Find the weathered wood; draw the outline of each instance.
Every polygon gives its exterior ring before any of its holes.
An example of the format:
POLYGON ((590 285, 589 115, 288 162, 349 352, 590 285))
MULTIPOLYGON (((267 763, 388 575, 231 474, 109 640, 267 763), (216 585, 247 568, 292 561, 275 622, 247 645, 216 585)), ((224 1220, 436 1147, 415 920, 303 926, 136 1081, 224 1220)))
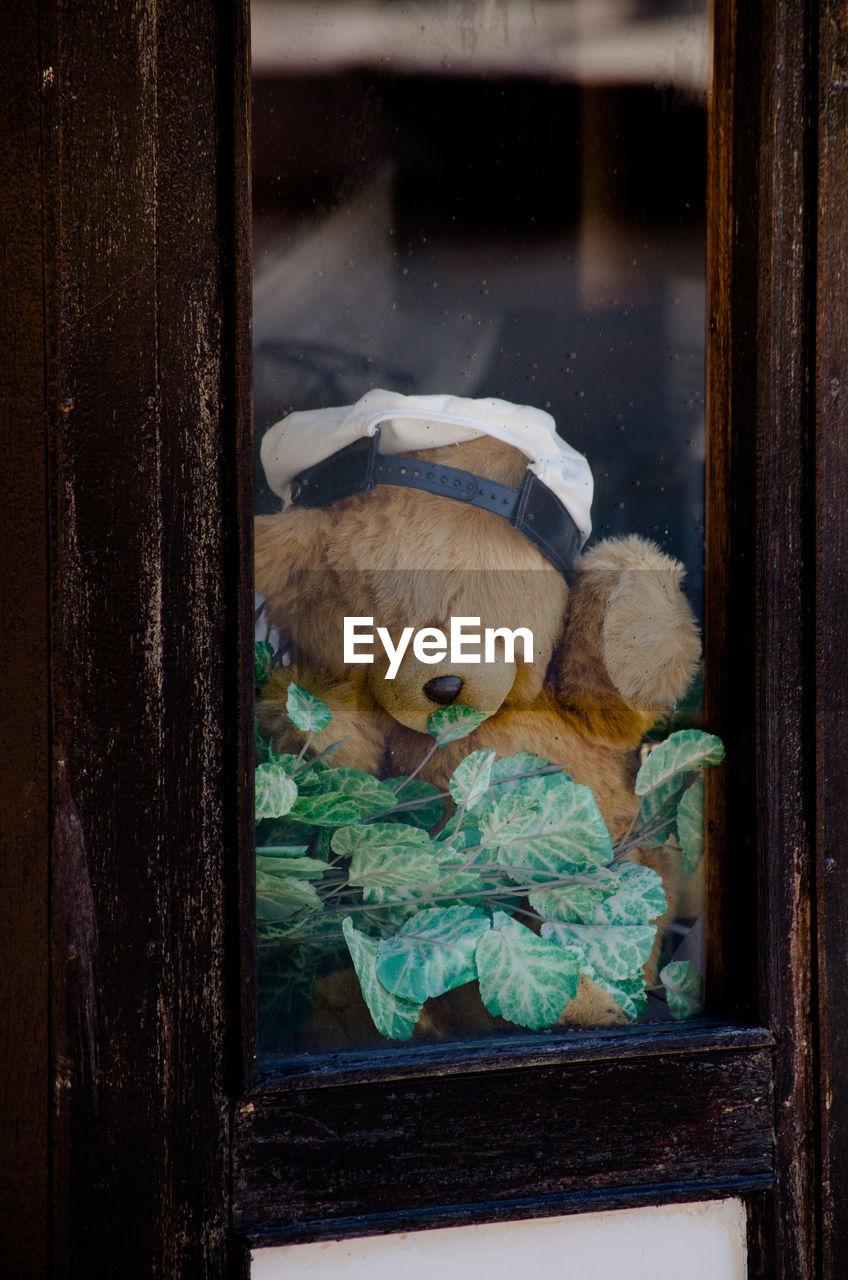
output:
POLYGON ((818 185, 815 395, 816 603, 816 675, 815 720, 818 729, 816 759, 816 951, 818 983, 821 1157, 821 1276, 828 1280, 848 1275, 848 1232, 844 1199, 848 1177, 848 1025, 842 1011, 848 980, 848 862, 843 851, 848 824, 848 550, 848 372, 845 335, 848 331, 848 40, 844 6, 823 6, 819 21, 818 142, 818 185))
POLYGON ((811 605, 809 501, 811 238, 815 168, 809 148, 810 10, 801 0, 778 5, 726 2, 715 5, 716 82, 711 124, 710 273, 711 277, 709 531, 708 601, 707 656, 711 720, 728 744, 725 822, 710 888, 710 982, 727 1013, 758 1016, 779 1035, 775 1063, 776 1193, 751 1201, 751 1275, 798 1277, 815 1275, 816 1227, 815 1073, 810 1053, 813 970, 811 922, 811 779, 814 682, 807 619, 811 605), (758 964, 751 965, 752 921, 758 920, 758 964), (749 985, 755 970, 759 975, 759 992, 749 985))
MULTIPOLYGON (((249 600, 249 457, 244 13, 220 2, 65 5, 9 8, 1 57, 9 116, 1 141, 0 229, 4 258, 2 385, 3 664, 3 978, 11 987, 3 1049, 3 1262, 15 1275, 246 1276, 246 1253, 230 1235, 230 1100, 252 1074, 251 952, 238 946, 251 912, 248 779, 249 600), (54 712, 52 882, 48 884, 48 756, 54 712)), ((725 835, 716 832, 711 890, 710 1001, 722 1018, 762 1018, 776 1035, 707 1025, 492 1047, 304 1063, 236 1104, 237 1224, 253 1241, 377 1231, 750 1191, 752 1275, 838 1279, 848 1272, 846 1029, 838 1014, 847 980, 848 877, 838 848, 846 817, 846 442, 843 347, 848 313, 845 217, 848 52, 841 5, 716 0, 717 78, 711 113, 711 299, 708 650, 710 721, 729 741, 725 835), (751 982, 753 919, 758 920, 760 990, 751 982)))
POLYGON ((4 9, 4 37, 0 45, 0 83, 3 87, 4 123, 0 136, 0 254, 3 284, 0 293, 0 470, 0 633, 3 637, 0 678, 0 1050, 0 1254, 4 1271, 23 1280, 45 1276, 47 1263, 48 1167, 48 967, 47 963, 49 790, 48 583, 44 406, 41 210, 41 73, 37 8, 16 2, 4 9))
POLYGON ((731 0, 720 0, 714 7, 714 71, 708 108, 707 257, 707 409, 705 595, 705 725, 725 741, 729 763, 706 776, 707 810, 706 906, 707 920, 706 989, 709 1010, 719 1016, 757 1018, 756 964, 752 926, 756 904, 755 842, 753 721, 754 562, 752 558, 754 438, 750 426, 755 417, 756 389, 753 336, 756 330, 756 213, 757 79, 748 74, 758 35, 731 0))
MULTIPOLYGON (((532 1219, 640 1208, 670 1204, 698 1202, 763 1194, 763 1189, 772 1186, 773 1176, 769 1174, 737 1178, 729 1177, 715 1180, 702 1176, 691 1182, 669 1182, 656 1185, 643 1182, 639 1186, 573 1193, 563 1192, 538 1200, 529 1196, 496 1202, 489 1200, 479 1204, 453 1205, 449 1207, 387 1214, 370 1213, 366 1216, 334 1220, 329 1238, 334 1240, 449 1227, 470 1226, 479 1223, 509 1223, 532 1219)), ((321 1240, 325 1232, 310 1221, 282 1228, 264 1227, 248 1232, 240 1238, 247 1253, 253 1249, 321 1240)))
POLYGON ((247 782, 246 715, 237 682, 248 609, 238 595, 245 560, 234 517, 246 426, 236 420, 234 347, 244 372, 245 336, 236 341, 236 260, 234 132, 244 128, 245 30, 242 9, 211 1, 200 4, 43 6, 42 45, 51 67, 53 92, 45 109, 49 420, 53 442, 55 749, 52 909, 54 1128, 53 1227, 58 1272, 72 1276, 224 1276, 228 1262, 229 1087, 239 1043, 226 1011, 237 1007, 235 847, 240 799, 247 782))
POLYGON ((809 93, 815 72, 809 57, 811 9, 800 0, 777 6, 763 5, 760 30, 762 78, 759 119, 757 272, 758 282, 756 446, 757 462, 754 491, 756 579, 756 730, 758 817, 757 860, 762 1019, 780 1034, 775 1061, 775 1154, 777 1181, 765 1239, 770 1237, 771 1253, 754 1261, 754 1274, 791 1278, 817 1275, 817 1156, 814 1124, 816 1080, 811 1053, 814 969, 811 926, 813 707, 814 682, 807 620, 811 603, 809 501, 810 461, 811 262, 815 167, 808 126, 809 93))
POLYGON ((296 1087, 336 1086, 349 1083, 390 1082, 448 1075, 454 1076, 515 1069, 572 1065, 579 1062, 642 1061, 675 1053, 690 1055, 699 1052, 762 1049, 775 1044, 771 1033, 758 1026, 728 1025, 703 1017, 685 1023, 653 1022, 622 1028, 571 1029, 420 1046, 394 1046, 385 1049, 279 1058, 263 1056, 257 1092, 271 1094, 296 1087))
POLYGON ((771 1174, 771 1054, 769 1048, 657 1053, 650 1057, 607 1057, 563 1064, 401 1080, 283 1088, 254 1094, 236 1110, 235 1228, 255 1238, 319 1238, 376 1228, 398 1230, 447 1222, 527 1216, 602 1207, 605 1197, 645 1203, 662 1201, 666 1187, 686 1185, 689 1199, 698 1195, 701 1182, 738 1189, 767 1185, 771 1174))
POLYGON ((238 886, 237 932, 231 939, 232 954, 239 959, 237 1005, 231 1009, 230 1031, 232 1039, 230 1094, 234 1098, 254 1083, 258 1056, 257 1043, 255 881, 255 836, 253 794, 254 731, 252 698, 245 696, 254 683, 254 557, 253 534, 254 496, 254 457, 252 307, 252 259, 251 87, 248 0, 234 7, 232 105, 233 205, 233 290, 231 299, 232 383, 234 394, 234 481, 230 494, 232 505, 225 518, 238 543, 237 563, 232 567, 229 600, 234 603, 238 657, 232 668, 232 685, 228 704, 238 708, 238 720, 225 744, 227 771, 236 787, 232 848, 241 854, 233 860, 238 886))

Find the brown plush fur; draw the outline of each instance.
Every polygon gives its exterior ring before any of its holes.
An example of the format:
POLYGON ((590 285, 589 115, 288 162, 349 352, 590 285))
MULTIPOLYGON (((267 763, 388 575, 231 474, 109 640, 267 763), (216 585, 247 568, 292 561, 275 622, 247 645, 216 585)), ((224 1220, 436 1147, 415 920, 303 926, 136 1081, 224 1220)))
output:
MULTIPOLYGON (((688 687, 699 658, 698 632, 681 588, 683 569, 654 545, 636 537, 605 540, 576 562, 572 591, 536 548, 496 515, 419 491, 384 486, 322 509, 288 511, 256 520, 256 587, 266 598, 269 618, 291 641, 292 665, 277 671, 266 685, 257 711, 279 750, 298 751, 304 739, 285 716, 285 693, 292 680, 323 698, 333 710, 333 724, 313 741, 316 751, 350 734, 349 740, 334 753, 333 761, 388 777, 412 772, 428 750, 427 715, 437 709, 422 687, 438 674, 459 674, 465 682, 457 701, 487 712, 488 719, 468 738, 439 750, 420 775, 443 789, 460 759, 476 748, 491 747, 501 756, 527 749, 566 767, 574 780, 590 787, 614 839, 628 828, 639 806, 632 788, 642 736, 660 711, 673 705, 688 687), (447 632, 450 616, 480 617, 482 626, 531 627, 535 643, 533 664, 522 662, 520 645, 514 663, 421 665, 408 652, 394 681, 387 681, 379 643, 372 665, 343 665, 342 622, 344 616, 371 616, 397 639, 403 626, 436 626, 447 632)), ((328 1049, 377 1040, 351 971, 316 982, 316 1013, 305 1034, 328 1049)), ((487 438, 430 451, 426 456, 517 487, 527 462, 515 449, 487 438)), ((469 987, 427 1003, 417 1034, 439 1037, 473 1033, 496 1025, 469 987)), ((561 1017, 567 1023, 596 1026, 624 1020, 620 1010, 596 985, 581 977, 580 989, 561 1017)), ((674 914, 677 895, 671 856, 663 849, 635 849, 629 856, 661 873, 669 903, 646 974, 653 983, 661 934, 674 914)))

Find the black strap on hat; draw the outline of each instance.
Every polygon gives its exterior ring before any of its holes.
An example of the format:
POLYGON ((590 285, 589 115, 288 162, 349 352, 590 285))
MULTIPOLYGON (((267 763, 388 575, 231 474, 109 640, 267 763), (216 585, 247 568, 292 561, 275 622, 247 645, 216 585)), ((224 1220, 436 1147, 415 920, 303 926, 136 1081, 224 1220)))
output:
POLYGON ((559 572, 567 576, 581 544, 580 534, 570 513, 557 496, 528 468, 520 489, 515 489, 464 470, 403 455, 386 455, 379 452, 380 431, 378 427, 373 435, 356 441, 299 474, 291 484, 291 504, 303 507, 322 507, 384 484, 413 488, 452 499, 500 515, 537 547, 559 572))

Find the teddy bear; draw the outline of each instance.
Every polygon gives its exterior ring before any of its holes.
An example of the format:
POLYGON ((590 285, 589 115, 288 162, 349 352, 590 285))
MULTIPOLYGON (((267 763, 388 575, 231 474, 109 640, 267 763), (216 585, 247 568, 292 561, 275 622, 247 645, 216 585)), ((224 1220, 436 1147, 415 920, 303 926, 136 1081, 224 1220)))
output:
MULTIPOLYGON (((445 705, 469 706, 487 716, 471 735, 434 753, 418 775, 442 790, 461 759, 482 746, 504 756, 527 750, 554 763, 591 790, 613 839, 627 831, 639 806, 633 788, 643 736, 658 716, 682 698, 701 658, 698 628, 682 588, 684 568, 652 543, 636 536, 606 538, 587 547, 592 480, 587 463, 558 437, 550 415, 531 407, 445 396, 410 397, 376 390, 352 407, 291 415, 265 436, 262 457, 270 484, 284 499, 280 512, 255 518, 255 581, 270 621, 285 639, 290 660, 267 680, 257 707, 258 720, 278 751, 301 752, 305 737, 285 715, 287 689, 293 682, 327 702, 334 721, 310 743, 315 753, 338 741, 332 760, 385 778, 411 774, 426 753, 428 716, 445 705), (488 662, 467 643, 456 652, 437 645, 459 618, 460 627, 494 635, 488 662), (359 628, 360 650, 345 650, 345 626, 359 628), (399 638, 409 629, 425 638, 400 653, 399 638), (376 641, 381 627, 389 648, 376 641)), ((352 968, 316 981, 314 1023, 325 1048, 367 1042, 372 1030, 352 968)), ((427 1002, 417 1035, 443 1038, 485 1030, 498 1023, 466 986, 427 1002)), ((599 1026, 624 1021, 621 1009, 590 979, 584 976, 560 1020, 564 1025, 599 1026)), ((627 857, 660 873, 668 904, 645 975, 654 983, 660 939, 675 914, 677 863, 664 847, 636 847, 627 857)))

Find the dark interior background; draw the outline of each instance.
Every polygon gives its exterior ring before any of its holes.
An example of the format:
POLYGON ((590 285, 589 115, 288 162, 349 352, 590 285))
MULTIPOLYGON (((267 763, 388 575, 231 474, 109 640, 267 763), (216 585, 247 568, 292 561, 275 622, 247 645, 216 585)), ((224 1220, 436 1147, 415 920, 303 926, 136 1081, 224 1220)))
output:
MULTIPOLYGON (((284 59, 263 56, 263 23, 254 21, 255 435, 289 411, 351 402, 376 385, 403 392, 495 396, 548 409, 565 439, 588 456, 595 477, 594 534, 636 532, 652 538, 687 564, 692 601, 701 612, 703 537, 704 379, 705 91, 659 53, 658 70, 639 73, 625 58, 619 78, 614 60, 591 79, 528 71, 516 55, 505 72, 484 62, 479 72, 456 66, 438 74, 373 54, 374 65, 284 59)), ((647 31, 680 28, 681 39, 703 20, 701 4, 628 4, 612 6, 618 50, 643 44, 647 31)), ((324 21, 342 32, 348 7, 341 3, 318 6, 324 21)), ((276 502, 257 469, 257 509, 272 510, 276 502)), ((285 23, 287 5, 274 9, 285 23)))

